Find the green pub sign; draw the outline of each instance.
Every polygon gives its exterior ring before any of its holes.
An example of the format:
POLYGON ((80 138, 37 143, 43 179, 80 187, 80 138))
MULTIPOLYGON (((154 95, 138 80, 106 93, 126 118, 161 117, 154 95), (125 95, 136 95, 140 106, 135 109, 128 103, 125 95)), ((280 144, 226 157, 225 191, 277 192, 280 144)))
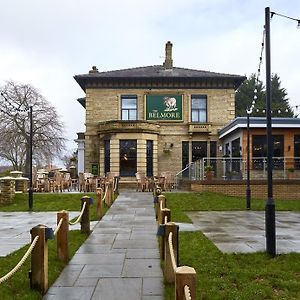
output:
POLYGON ((95 163, 91 165, 91 173, 96 176, 100 175, 99 174, 99 165, 96 163, 95 163))
POLYGON ((182 121, 182 95, 146 95, 146 120, 155 120, 176 121, 182 121))

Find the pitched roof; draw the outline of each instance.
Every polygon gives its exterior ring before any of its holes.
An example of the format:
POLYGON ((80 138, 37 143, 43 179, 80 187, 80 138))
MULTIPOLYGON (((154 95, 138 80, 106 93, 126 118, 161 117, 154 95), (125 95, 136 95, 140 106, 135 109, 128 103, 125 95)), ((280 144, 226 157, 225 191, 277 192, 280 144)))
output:
POLYGON ((155 65, 153 66, 149 66, 132 68, 117 70, 102 72, 91 72, 88 74, 76 75, 75 78, 84 77, 109 77, 113 78, 136 77, 145 77, 149 78, 158 77, 158 78, 163 77, 175 77, 180 78, 184 77, 207 78, 239 78, 243 77, 239 75, 226 74, 200 70, 190 69, 186 68, 174 67, 171 69, 167 69, 161 65, 155 65))
POLYGON ((199 70, 184 68, 176 67, 170 68, 166 68, 162 65, 156 65, 150 66, 131 68, 104 72, 99 72, 95 66, 88 74, 75 75, 74 78, 84 91, 86 86, 89 82, 98 82, 103 80, 134 79, 162 79, 160 80, 169 79, 176 79, 211 80, 229 80, 234 82, 234 87, 236 88, 247 78, 244 76, 212 72, 208 71, 199 70))

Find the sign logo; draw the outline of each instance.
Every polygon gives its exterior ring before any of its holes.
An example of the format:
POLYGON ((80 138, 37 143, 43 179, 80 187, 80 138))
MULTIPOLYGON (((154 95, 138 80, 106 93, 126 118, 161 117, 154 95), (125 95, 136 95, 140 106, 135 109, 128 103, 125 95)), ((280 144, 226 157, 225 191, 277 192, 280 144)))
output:
POLYGON ((146 95, 146 120, 156 120, 177 121, 182 121, 182 95, 146 95))

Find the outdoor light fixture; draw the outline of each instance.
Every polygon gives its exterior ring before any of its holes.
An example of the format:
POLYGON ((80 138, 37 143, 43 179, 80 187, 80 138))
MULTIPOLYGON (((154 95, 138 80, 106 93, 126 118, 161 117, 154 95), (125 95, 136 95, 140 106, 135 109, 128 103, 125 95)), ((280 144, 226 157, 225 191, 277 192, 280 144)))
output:
POLYGON ((300 29, 300 20, 298 20, 297 28, 300 29))

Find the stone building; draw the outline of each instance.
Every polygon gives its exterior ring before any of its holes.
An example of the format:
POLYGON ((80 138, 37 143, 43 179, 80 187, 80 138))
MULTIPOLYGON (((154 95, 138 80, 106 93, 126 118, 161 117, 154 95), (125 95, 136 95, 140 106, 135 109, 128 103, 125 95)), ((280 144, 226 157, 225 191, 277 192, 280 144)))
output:
POLYGON ((173 67, 172 50, 172 42, 167 42, 165 49, 165 60, 163 65, 158 65, 102 72, 95 67, 86 74, 73 76, 87 96, 78 100, 86 111, 86 130, 84 134, 84 171, 104 176, 108 172, 114 172, 126 178, 135 176, 135 172, 142 172, 149 176, 156 176, 165 171, 171 171, 174 175, 184 168, 191 162, 205 157, 222 155, 219 142, 218 130, 235 118, 235 91, 246 78, 242 76, 183 68, 173 67))

